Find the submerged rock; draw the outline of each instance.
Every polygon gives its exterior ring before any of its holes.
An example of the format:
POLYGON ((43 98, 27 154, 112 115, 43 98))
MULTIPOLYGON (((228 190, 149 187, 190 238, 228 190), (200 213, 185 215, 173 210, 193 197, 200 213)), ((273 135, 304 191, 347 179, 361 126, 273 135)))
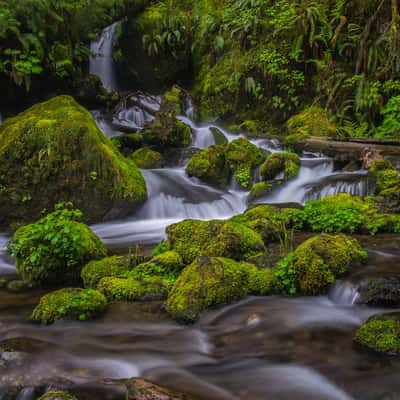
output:
POLYGON ((226 303, 243 298, 252 292, 254 288, 254 284, 252 280, 252 276, 257 273, 257 268, 252 264, 237 262, 233 260, 225 258, 217 258, 204 256, 198 258, 191 264, 185 268, 175 283, 168 297, 166 305, 168 313, 175 319, 182 322, 193 322, 198 318, 201 312, 210 307, 226 303))
POLYGON ((92 289, 66 288, 55 291, 43 296, 40 300, 39 304, 34 310, 31 317, 34 320, 46 324, 51 324, 59 320, 64 319, 85 321, 96 317, 104 312, 107 306, 107 300, 103 294, 98 291, 92 289))
POLYGON ((110 140, 98 129, 91 114, 68 96, 60 96, 34 106, 15 117, 7 119, 0 128, 0 225, 18 221, 30 221, 36 218, 43 209, 50 209, 59 201, 71 201, 84 212, 88 221, 97 221, 107 218, 125 215, 146 199, 146 188, 144 180, 134 162, 124 158, 115 148, 110 140))
POLYGON ((41 396, 38 400, 78 400, 76 397, 67 392, 58 390, 50 390, 41 396))
POLYGON ((383 314, 372 317, 359 328, 356 333, 354 339, 355 342, 365 347, 380 353, 383 353, 389 355, 400 355, 400 313, 395 313, 383 314))
POLYGON ((127 390, 126 397, 127 400, 196 400, 193 397, 173 391, 166 389, 146 380, 139 378, 133 378, 126 381, 126 386, 127 390))

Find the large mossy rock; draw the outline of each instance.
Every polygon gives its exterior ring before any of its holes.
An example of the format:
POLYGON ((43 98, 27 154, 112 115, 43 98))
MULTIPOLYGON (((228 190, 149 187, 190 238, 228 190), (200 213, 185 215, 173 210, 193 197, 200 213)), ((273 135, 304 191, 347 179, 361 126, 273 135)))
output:
POLYGON ((134 152, 131 156, 131 158, 139 168, 146 169, 158 168, 162 166, 163 159, 162 155, 158 152, 148 148, 140 148, 134 152))
POLYGON ((198 178, 205 182, 218 187, 226 187, 229 183, 231 178, 234 177, 237 183, 244 188, 249 189, 252 181, 252 174, 256 167, 260 165, 266 158, 266 153, 245 138, 239 138, 227 144, 212 146, 197 153, 192 157, 187 166, 186 171, 189 176, 193 176, 198 178))
POLYGON ((50 324, 63 319, 85 321, 96 317, 104 312, 107 306, 107 300, 103 294, 96 290, 91 289, 69 288, 64 288, 45 295, 41 298, 39 304, 34 310, 31 317, 34 320, 46 324, 50 324))
POLYGON ((377 352, 389 355, 400 355, 400 313, 392 313, 373 316, 358 329, 354 338, 355 342, 365 347, 377 352))
POLYGON ((277 153, 274 153, 267 158, 260 168, 260 175, 264 180, 269 181, 275 179, 279 174, 283 175, 282 179, 287 180, 293 178, 297 175, 300 169, 300 164, 301 164, 299 156, 297 154, 288 152, 281 152, 277 153))
POLYGON ((124 158, 115 148, 110 140, 98 129, 91 114, 68 96, 60 96, 36 105, 15 117, 6 120, 0 128, 0 225, 16 221, 30 221, 36 218, 44 208, 51 209, 55 203, 62 201, 71 201, 84 212, 88 221, 97 221, 104 218, 120 216, 132 211, 132 206, 138 205, 146 199, 146 188, 144 180, 134 162, 124 158))
POLYGON ((199 256, 204 256, 225 257, 240 261, 248 258, 265 251, 265 247, 261 237, 258 233, 249 228, 244 225, 230 221, 227 222, 218 220, 210 221, 186 220, 179 223, 172 225, 167 228, 167 235, 170 248, 178 253, 182 256, 183 261, 186 265, 190 263, 199 256))
POLYGON ((331 235, 324 234, 314 237, 301 244, 297 249, 278 264, 276 275, 279 281, 278 285, 281 292, 292 294, 317 295, 323 293, 338 277, 342 276, 349 271, 351 267, 363 261, 367 258, 367 254, 361 247, 357 240, 343 235, 331 235))
POLYGON ((224 258, 216 258, 203 256, 198 258, 191 264, 185 268, 175 283, 168 297, 166 305, 168 313, 176 320, 183 322, 193 322, 199 317, 200 313, 210 307, 234 301, 245 297, 253 291, 252 282, 252 276, 257 273, 257 268, 251 264, 236 262, 230 259, 224 258))
POLYGON ((60 208, 42 218, 36 222, 18 229, 15 233, 8 247, 11 253, 16 259, 16 269, 24 282, 35 285, 50 284, 75 283, 79 281, 80 273, 83 266, 90 261, 103 258, 106 254, 106 250, 103 244, 96 234, 86 225, 80 221, 81 213, 77 210, 72 210, 60 208))

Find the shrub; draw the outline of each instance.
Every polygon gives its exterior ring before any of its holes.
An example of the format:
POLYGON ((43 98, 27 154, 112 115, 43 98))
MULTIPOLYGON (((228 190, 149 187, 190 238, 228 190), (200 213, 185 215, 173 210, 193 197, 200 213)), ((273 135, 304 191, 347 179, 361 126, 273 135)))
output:
POLYGON ((68 204, 60 203, 56 207, 54 212, 49 214, 32 224, 22 227, 17 230, 8 246, 9 251, 17 260, 16 269, 24 281, 35 284, 48 283, 56 283, 76 281, 79 277, 80 271, 83 265, 92 260, 102 258, 106 255, 106 249, 95 233, 86 225, 80 222, 82 214, 79 210, 75 210, 68 204))

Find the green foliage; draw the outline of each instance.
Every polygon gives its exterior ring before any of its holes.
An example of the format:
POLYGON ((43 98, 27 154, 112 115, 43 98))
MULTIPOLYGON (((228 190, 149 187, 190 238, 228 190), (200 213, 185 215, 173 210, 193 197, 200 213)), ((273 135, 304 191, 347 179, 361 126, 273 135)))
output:
POLYGON ((114 0, 110 1, 106 0, 28 0, 16 2, 12 0, 0 0, 0 74, 6 75, 18 86, 24 85, 28 92, 35 76, 45 75, 47 79, 69 79, 81 74, 90 54, 89 41, 97 31, 119 16, 125 15, 128 3, 142 5, 143 1, 114 0))
POLYGON ((400 135, 400 96, 396 96, 391 98, 386 105, 382 108, 381 113, 384 118, 382 125, 377 128, 375 135, 375 137, 382 138, 398 138, 400 135))
POLYGON ((154 257, 164 253, 169 250, 169 245, 168 241, 165 241, 161 242, 155 246, 152 252, 152 256, 154 257))
POLYGON ((107 305, 107 301, 103 294, 94 289, 65 288, 57 291, 52 292, 42 297, 38 305, 34 310, 31 317, 34 320, 46 324, 51 324, 62 319, 70 319, 83 321, 94 318, 105 311, 107 305))
POLYGON ((399 315, 395 313, 391 314, 387 314, 375 316, 371 318, 360 327, 357 331, 354 338, 355 342, 372 350, 389 355, 396 355, 400 353, 400 326, 399 315))
POLYGON ((79 222, 82 216, 80 211, 72 209, 71 205, 65 204, 58 204, 54 212, 47 215, 33 224, 21 227, 17 230, 8 246, 9 251, 17 260, 17 271, 24 281, 35 284, 61 282, 76 281, 79 276, 80 270, 84 264, 93 259, 103 258, 106 254, 106 250, 98 237, 84 224, 79 222))
POLYGON ((293 252, 289 252, 283 259, 278 262, 275 271, 274 269, 274 274, 280 288, 283 288, 283 292, 290 295, 294 295, 297 294, 297 274, 295 269, 293 265, 295 260, 295 255, 293 252))

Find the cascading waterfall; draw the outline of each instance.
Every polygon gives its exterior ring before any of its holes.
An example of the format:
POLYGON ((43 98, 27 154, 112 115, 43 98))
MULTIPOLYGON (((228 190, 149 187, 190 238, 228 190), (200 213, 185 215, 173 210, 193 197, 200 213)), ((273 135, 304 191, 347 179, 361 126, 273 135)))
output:
POLYGON ((97 75, 101 80, 105 88, 109 91, 114 91, 118 89, 115 72, 113 58, 113 52, 115 33, 120 22, 115 22, 103 30, 99 38, 91 43, 91 49, 92 55, 90 59, 90 74, 97 75))

